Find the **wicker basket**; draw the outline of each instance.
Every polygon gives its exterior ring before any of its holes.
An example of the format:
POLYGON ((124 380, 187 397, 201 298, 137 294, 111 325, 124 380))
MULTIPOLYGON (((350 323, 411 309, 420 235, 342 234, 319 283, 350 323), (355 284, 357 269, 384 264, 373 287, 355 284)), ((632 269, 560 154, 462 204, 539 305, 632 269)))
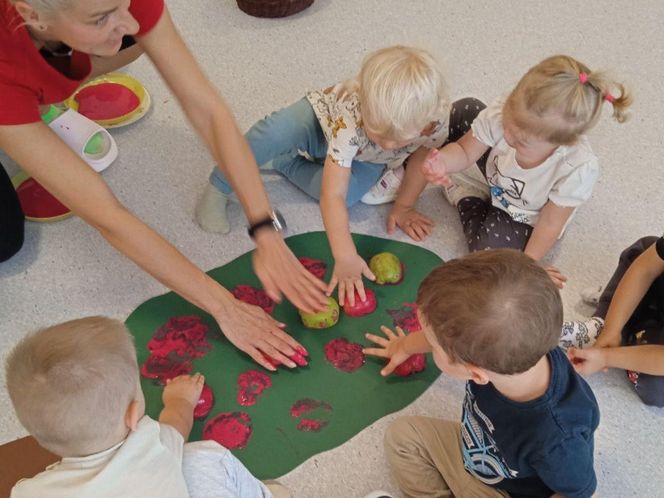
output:
POLYGON ((247 14, 257 17, 276 18, 289 16, 304 10, 312 4, 314 0, 237 0, 238 7, 247 14))

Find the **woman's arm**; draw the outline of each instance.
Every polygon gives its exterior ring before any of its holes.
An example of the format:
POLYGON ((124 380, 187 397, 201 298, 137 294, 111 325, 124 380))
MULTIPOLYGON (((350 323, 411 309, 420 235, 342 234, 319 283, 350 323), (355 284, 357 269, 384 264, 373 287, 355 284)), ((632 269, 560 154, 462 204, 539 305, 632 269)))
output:
POLYGON ((24 169, 65 205, 97 230, 114 247, 155 278, 190 302, 211 314, 216 320, 229 340, 263 366, 272 370, 272 366, 263 358, 262 351, 289 366, 296 365, 286 357, 292 355, 298 343, 282 330, 277 322, 256 307, 237 302, 230 293, 189 261, 175 248, 125 208, 115 197, 99 175, 95 172, 44 124, 38 123, 13 126, 0 126, 0 147, 24 169))
POLYGON ((338 284, 339 305, 343 305, 347 300, 354 306, 356 289, 362 301, 366 299, 362 278, 363 275, 371 280, 376 279, 363 258, 359 256, 350 233, 348 213, 346 205, 346 198, 351 169, 340 166, 328 155, 324 164, 320 203, 321 212, 330 247, 335 261, 333 274, 327 289, 328 296, 338 284))
POLYGON ((539 217, 524 251, 529 256, 538 261, 545 256, 556 242, 569 218, 575 209, 571 207, 562 207, 557 205, 551 201, 548 201, 541 210, 539 217))
MULTIPOLYGON (((153 62, 180 103, 189 120, 205 142, 215 160, 231 183, 251 224, 268 217, 272 211, 250 148, 240 132, 228 107, 204 74, 175 28, 167 8, 155 27, 138 41, 153 62)), ((256 238, 257 249, 254 261, 256 271, 270 297, 278 301, 282 292, 299 308, 309 311, 319 310, 327 301, 324 294, 325 285, 307 271, 290 251, 279 234, 269 230, 261 230, 256 238)))
POLYGON ((608 368, 616 368, 635 371, 641 373, 658 376, 664 376, 664 345, 641 345, 637 346, 599 348, 591 348, 582 350, 570 349, 568 355, 576 370, 582 374, 592 374, 608 368))

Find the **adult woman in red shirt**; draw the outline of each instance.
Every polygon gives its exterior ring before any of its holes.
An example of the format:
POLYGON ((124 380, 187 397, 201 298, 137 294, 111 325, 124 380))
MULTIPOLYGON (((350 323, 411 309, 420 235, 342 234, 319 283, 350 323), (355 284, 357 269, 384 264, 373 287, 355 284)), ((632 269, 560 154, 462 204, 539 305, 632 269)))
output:
MULTIPOLYGON (((262 352, 294 368, 291 357, 299 344, 282 330, 283 326, 257 307, 239 302, 225 289, 190 262, 170 244, 126 209, 116 198, 101 178, 40 120, 39 106, 62 101, 89 77, 114 69, 129 62, 142 49, 156 66, 215 159, 233 183, 250 224, 261 224, 254 236, 257 246, 254 262, 255 270, 272 299, 279 300, 282 290, 297 307, 307 310, 321 309, 326 300, 323 293, 325 286, 303 268, 268 221, 273 213, 256 167, 246 168, 246 162, 256 163, 229 110, 218 93, 204 75, 178 33, 162 0, 0 0, 0 148, 72 211, 98 230, 108 242, 161 282, 214 317, 230 341, 266 368, 273 369, 262 352), (138 47, 118 53, 123 36, 136 36, 138 47)), ((0 231, 5 242, 23 224, 12 218, 16 210, 14 193, 0 187, 0 231)), ((0 183, 7 184, 7 175, 0 166, 0 183)))

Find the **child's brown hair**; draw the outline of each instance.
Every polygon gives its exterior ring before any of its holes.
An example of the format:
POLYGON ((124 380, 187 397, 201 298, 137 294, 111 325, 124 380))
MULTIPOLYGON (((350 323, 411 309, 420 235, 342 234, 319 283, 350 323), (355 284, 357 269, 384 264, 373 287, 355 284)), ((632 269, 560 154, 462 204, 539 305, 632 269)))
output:
POLYGON ((132 338, 122 322, 104 317, 90 317, 71 321, 37 331, 24 338, 9 355, 6 364, 6 377, 9 394, 20 422, 42 446, 61 456, 83 456, 103 450, 119 442, 127 431, 124 421, 126 410, 140 391, 136 355, 132 338))
POLYGON ((633 101, 631 95, 622 83, 615 81, 603 72, 592 71, 584 64, 567 55, 557 55, 548 58, 533 67, 524 75, 506 100, 503 114, 510 117, 519 128, 554 144, 568 145, 573 143, 596 124, 601 114, 603 105, 606 101, 612 106, 614 118, 621 123, 628 119, 627 111, 633 101))
POLYGON ((521 373, 531 368, 548 352, 557 346, 563 319, 562 302, 558 291, 545 270, 535 261, 521 252, 509 248, 478 252, 444 263, 432 271, 419 286, 417 301, 421 315, 436 337, 440 345, 452 361, 469 363, 493 372, 506 375, 521 373))

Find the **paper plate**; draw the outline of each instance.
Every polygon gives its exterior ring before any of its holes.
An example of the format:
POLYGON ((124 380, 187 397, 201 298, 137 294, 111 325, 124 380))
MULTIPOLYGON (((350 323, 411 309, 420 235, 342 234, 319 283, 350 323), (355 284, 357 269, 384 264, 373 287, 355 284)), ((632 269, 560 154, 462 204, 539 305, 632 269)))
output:
POLYGON ((24 172, 20 172, 10 179, 17 193, 21 207, 27 220, 39 222, 52 222, 61 220, 70 217, 73 213, 65 206, 61 203, 34 179, 24 172))
POLYGON ((140 82, 131 76, 121 73, 109 73, 92 80, 82 86, 70 97, 63 103, 68 107, 78 112, 106 128, 115 128, 129 125, 137 121, 145 115, 149 109, 151 104, 150 95, 140 82))

